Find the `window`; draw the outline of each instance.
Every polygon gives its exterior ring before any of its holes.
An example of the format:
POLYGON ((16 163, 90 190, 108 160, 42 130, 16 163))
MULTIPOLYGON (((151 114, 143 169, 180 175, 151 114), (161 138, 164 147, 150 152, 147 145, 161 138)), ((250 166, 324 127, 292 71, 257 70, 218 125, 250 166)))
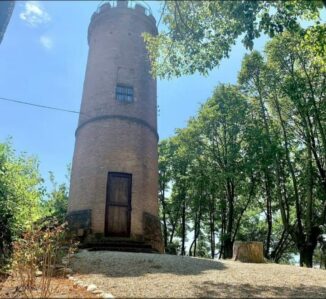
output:
POLYGON ((116 100, 123 102, 129 103, 133 102, 133 87, 130 86, 118 85, 116 87, 116 100))

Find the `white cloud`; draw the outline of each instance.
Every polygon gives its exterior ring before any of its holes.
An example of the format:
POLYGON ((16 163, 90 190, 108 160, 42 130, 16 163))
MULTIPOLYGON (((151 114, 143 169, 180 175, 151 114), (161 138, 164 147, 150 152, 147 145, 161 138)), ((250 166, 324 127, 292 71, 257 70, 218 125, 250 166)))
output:
POLYGON ((24 11, 19 14, 20 18, 32 26, 35 27, 41 24, 49 22, 51 19, 50 15, 45 11, 40 2, 36 1, 25 1, 24 11))
POLYGON ((53 45, 53 41, 52 38, 51 38, 48 36, 42 35, 40 38, 40 42, 44 48, 45 47, 47 49, 52 49, 53 45))

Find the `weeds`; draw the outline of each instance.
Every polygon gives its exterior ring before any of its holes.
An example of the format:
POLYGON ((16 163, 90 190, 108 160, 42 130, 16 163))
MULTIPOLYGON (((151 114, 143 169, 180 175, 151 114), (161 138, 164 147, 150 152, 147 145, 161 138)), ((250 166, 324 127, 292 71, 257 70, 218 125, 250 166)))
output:
POLYGON ((71 255, 77 248, 77 243, 74 243, 72 239, 68 238, 66 233, 65 224, 51 223, 48 222, 40 228, 33 228, 26 232, 21 239, 17 240, 13 245, 13 273, 19 278, 20 284, 20 288, 24 293, 25 297, 35 297, 36 292, 40 298, 48 298, 55 290, 51 289, 51 283, 53 276, 57 275, 57 267, 61 262, 62 258, 66 255, 66 261, 64 266, 62 266, 62 275, 64 275, 69 264, 71 255), (36 281, 36 274, 39 274, 40 279, 36 281))

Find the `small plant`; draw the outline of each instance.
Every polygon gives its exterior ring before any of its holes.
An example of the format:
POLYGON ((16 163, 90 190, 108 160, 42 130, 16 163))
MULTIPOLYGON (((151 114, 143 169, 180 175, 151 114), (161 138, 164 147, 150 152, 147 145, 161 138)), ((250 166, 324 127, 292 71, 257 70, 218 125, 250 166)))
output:
POLYGON ((13 270, 15 274, 19 277, 21 290, 23 290, 27 297, 25 290, 32 290, 35 286, 35 274, 37 270, 39 251, 38 240, 40 236, 40 231, 36 231, 30 230, 25 233, 22 238, 14 242, 13 247, 13 270))
POLYGON ((63 256, 66 255, 66 262, 61 273, 64 275, 69 264, 71 255, 77 248, 77 244, 72 239, 68 239, 66 233, 65 224, 60 224, 55 221, 47 221, 38 227, 40 228, 32 228, 23 235, 22 238, 16 241, 13 246, 14 250, 13 257, 13 270, 20 281, 20 287, 26 297, 35 297, 35 292, 37 292, 41 298, 48 298, 54 291, 51 287, 51 283, 53 276, 57 275, 57 265, 61 263, 63 256), (40 276, 40 280, 36 280, 36 276, 40 276))
POLYGON ((41 297, 46 298, 50 295, 50 288, 51 280, 53 276, 55 270, 55 266, 59 260, 61 251, 64 244, 64 231, 65 233, 64 225, 60 225, 53 228, 47 227, 45 231, 41 235, 39 240, 40 250, 40 265, 42 270, 41 285, 40 290, 41 288, 41 297))

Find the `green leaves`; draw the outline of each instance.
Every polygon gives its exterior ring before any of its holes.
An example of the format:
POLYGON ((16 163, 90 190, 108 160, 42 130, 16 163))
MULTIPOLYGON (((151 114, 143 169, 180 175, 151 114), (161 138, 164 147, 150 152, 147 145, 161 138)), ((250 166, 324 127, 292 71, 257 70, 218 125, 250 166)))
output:
POLYGON ((162 13, 162 20, 168 31, 161 31, 157 37, 153 37, 147 34, 145 38, 150 55, 150 59, 152 63, 152 73, 162 78, 192 74, 196 72, 206 75, 210 70, 219 65, 221 60, 228 57, 234 44, 241 36, 243 45, 248 49, 252 49, 256 38, 263 34, 273 37, 285 31, 296 32, 301 28, 299 23, 301 19, 313 21, 317 23, 320 10, 323 6, 322 1, 227 1, 220 0, 216 1, 165 1, 165 8, 162 13))
POLYGON ((6 143, 0 143, 0 267, 5 266, 10 256, 12 247, 12 243, 23 231, 31 226, 33 222, 40 218, 42 214, 40 201, 44 190, 42 186, 43 181, 39 173, 38 166, 38 161, 34 158, 23 155, 17 156, 11 145, 10 140, 6 143))
POLYGON ((48 196, 49 200, 44 202, 46 191, 44 185, 44 181, 39 172, 39 163, 36 158, 27 156, 26 154, 17 155, 13 148, 9 140, 7 143, 0 143, 0 267, 6 263, 11 253, 12 246, 12 242, 18 238, 27 230, 28 230, 40 219, 47 216, 54 216, 62 222, 65 216, 67 208, 68 192, 68 186, 65 184, 58 185, 55 181, 52 172, 50 178, 53 184, 53 190, 48 196))
MULTIPOLYGON (((163 152, 162 161, 171 167, 171 175, 167 184, 172 187, 172 193, 168 200, 170 205, 176 207, 176 219, 179 215, 181 204, 186 204, 186 217, 189 231, 194 231, 195 236, 192 245, 199 243, 200 238, 208 240, 211 244, 211 257, 215 254, 215 233, 223 256, 228 257, 234 239, 263 241, 265 246, 265 256, 278 262, 290 259, 293 252, 300 252, 302 265, 312 266, 312 261, 306 256, 312 257, 313 252, 326 221, 326 163, 326 142, 325 138, 326 116, 325 85, 325 57, 324 46, 321 36, 325 29, 324 24, 296 31, 279 33, 267 44, 264 55, 255 51, 244 57, 238 79, 238 86, 220 85, 216 88, 212 96, 201 107, 196 116, 189 121, 187 127, 176 131, 176 135, 160 144, 170 146, 169 154, 163 152), (308 248, 309 253, 303 252, 303 248, 308 248)), ((280 2, 285 15, 297 6, 280 2)), ((237 3, 228 3, 228 9, 234 9, 236 14, 237 3)), ((302 7, 301 3, 293 3, 302 7)))
POLYGON ((42 183, 43 181, 39 173, 38 166, 38 162, 35 158, 27 157, 23 155, 16 157, 13 149, 10 143, 0 144, 0 167, 1 171, 0 178, 0 214, 4 217, 10 217, 11 220, 9 225, 13 235, 26 228, 31 225, 32 222, 38 219, 41 215, 40 202, 43 192, 42 183))
POLYGON ((49 216, 54 217, 61 223, 63 223, 65 219, 67 213, 69 188, 67 184, 66 183, 58 184, 55 180, 54 174, 50 171, 50 180, 52 184, 52 189, 47 195, 47 199, 43 201, 43 204, 44 216, 49 216))

